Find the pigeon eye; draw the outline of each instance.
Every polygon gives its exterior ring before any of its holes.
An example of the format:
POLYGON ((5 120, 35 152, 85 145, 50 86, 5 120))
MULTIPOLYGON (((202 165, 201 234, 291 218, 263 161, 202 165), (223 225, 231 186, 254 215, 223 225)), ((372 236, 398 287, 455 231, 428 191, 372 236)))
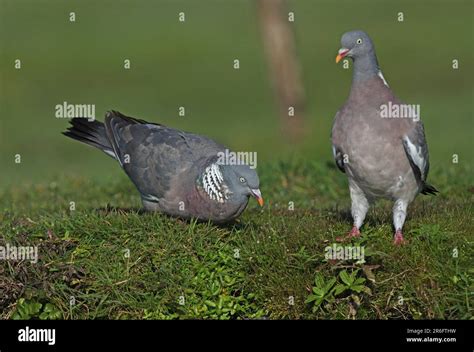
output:
POLYGON ((245 178, 241 177, 240 178, 240 182, 243 183, 246 181, 245 178))
POLYGON ((358 44, 362 44, 362 39, 360 38, 358 39, 357 39, 356 43, 358 44))

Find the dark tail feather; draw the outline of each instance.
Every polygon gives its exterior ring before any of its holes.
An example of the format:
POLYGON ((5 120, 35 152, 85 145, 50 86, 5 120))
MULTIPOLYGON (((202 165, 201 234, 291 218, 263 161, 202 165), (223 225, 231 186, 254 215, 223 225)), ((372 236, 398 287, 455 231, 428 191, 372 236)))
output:
POLYGON ((423 186, 421 193, 425 195, 437 195, 435 194, 440 192, 434 187, 434 186, 424 183, 423 186))
POLYGON ((85 118, 74 118, 69 122, 72 126, 68 128, 66 132, 62 132, 64 135, 81 142, 95 147, 105 152, 106 154, 115 158, 115 154, 109 141, 107 137, 105 127, 103 123, 94 120, 90 121, 85 118))

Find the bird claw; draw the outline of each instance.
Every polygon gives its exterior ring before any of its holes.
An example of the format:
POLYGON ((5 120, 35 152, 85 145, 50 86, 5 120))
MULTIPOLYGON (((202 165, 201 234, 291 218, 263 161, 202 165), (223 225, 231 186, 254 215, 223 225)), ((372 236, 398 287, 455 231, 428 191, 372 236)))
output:
POLYGON ((350 239, 356 237, 360 237, 361 234, 359 229, 355 226, 354 226, 349 233, 345 236, 336 238, 337 243, 338 242, 341 242, 350 241, 350 239))
POLYGON ((397 230, 394 236, 394 245, 398 246, 407 244, 408 243, 404 238, 401 230, 397 230))

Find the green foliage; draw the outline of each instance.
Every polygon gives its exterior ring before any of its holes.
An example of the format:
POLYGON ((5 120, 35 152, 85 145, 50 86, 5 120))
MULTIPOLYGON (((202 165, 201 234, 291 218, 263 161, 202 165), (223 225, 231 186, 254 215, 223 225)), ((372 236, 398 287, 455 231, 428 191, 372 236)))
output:
POLYGON ((325 282, 323 277, 319 272, 314 281, 315 285, 312 289, 313 294, 309 295, 305 303, 313 303, 313 311, 316 311, 324 301, 329 302, 333 300, 333 287, 336 282, 335 278, 330 279, 328 282, 325 282))
POLYGON ((276 164, 261 165, 262 190, 268 201, 263 209, 251 201, 243 216, 234 224, 219 226, 207 223, 187 222, 161 215, 138 212, 139 199, 127 179, 112 180, 106 187, 82 178, 59 179, 0 192, 0 205, 5 211, 0 213, 0 244, 38 245, 40 256, 38 263, 0 261, 0 318, 31 319, 238 319, 339 319, 344 318, 375 319, 469 319, 473 316, 472 281, 472 236, 474 225, 472 216, 471 169, 461 165, 431 170, 438 188, 451 187, 449 194, 442 193, 436 197, 419 197, 410 207, 404 235, 410 244, 399 248, 392 245, 391 204, 383 202, 377 204, 369 213, 360 238, 350 244, 364 247, 365 262, 325 260, 325 247, 350 229, 351 222, 347 215, 350 204, 347 186, 343 184, 344 176, 328 163, 309 163, 301 159, 292 159, 276 164), (318 176, 324 177, 327 191, 316 187, 318 176), (76 202, 77 211, 68 211, 71 198, 76 202), (294 202, 294 210, 288 210, 288 201, 294 202), (316 200, 312 205, 308 193, 316 200))
POLYGON ((366 282, 366 279, 362 277, 357 277, 359 269, 353 271, 349 274, 346 270, 342 270, 339 274, 339 278, 340 278, 342 282, 334 287, 334 294, 339 295, 346 291, 353 291, 357 293, 365 292, 370 294, 370 289, 363 284, 366 282))
POLYGON ((13 320, 28 320, 32 319, 51 320, 61 319, 62 315, 61 311, 51 303, 47 303, 43 304, 38 302, 25 300, 24 298, 20 298, 16 305, 16 309, 12 317, 13 320))
POLYGON ((146 320, 172 320, 180 318, 178 313, 173 313, 169 312, 166 308, 162 307, 160 307, 156 310, 146 309, 145 308, 144 313, 142 318, 146 320))
POLYGON ((193 318, 214 319, 247 318, 259 318, 265 316, 265 310, 258 307, 257 300, 254 293, 247 292, 242 287, 245 280, 245 274, 238 271, 237 258, 223 250, 221 250, 216 253, 203 253, 202 259, 196 262, 197 268, 197 273, 192 279, 190 287, 186 291, 185 297, 188 302, 184 304, 185 315, 193 318))
POLYGON ((312 288, 312 292, 304 302, 312 305, 312 311, 315 312, 320 308, 321 308, 324 302, 328 303, 332 303, 336 298, 344 293, 361 293, 363 292, 371 294, 371 290, 365 285, 366 279, 363 277, 358 277, 359 269, 353 270, 350 274, 345 269, 339 272, 338 278, 334 277, 325 281, 325 280, 321 273, 317 273, 315 278, 314 285, 312 288))

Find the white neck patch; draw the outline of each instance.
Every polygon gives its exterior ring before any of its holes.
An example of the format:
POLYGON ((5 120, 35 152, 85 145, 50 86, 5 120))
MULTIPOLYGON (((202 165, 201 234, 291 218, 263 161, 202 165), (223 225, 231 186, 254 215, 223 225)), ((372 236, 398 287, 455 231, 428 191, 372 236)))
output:
POLYGON ((212 164, 206 168, 204 173, 202 177, 202 185, 205 191, 211 200, 214 200, 220 203, 224 203, 224 199, 228 199, 228 191, 226 186, 224 185, 223 180, 222 172, 217 164, 212 164))
POLYGON ((380 77, 383 82, 385 86, 389 87, 389 86, 383 75, 381 70, 379 70, 377 75, 380 77))

